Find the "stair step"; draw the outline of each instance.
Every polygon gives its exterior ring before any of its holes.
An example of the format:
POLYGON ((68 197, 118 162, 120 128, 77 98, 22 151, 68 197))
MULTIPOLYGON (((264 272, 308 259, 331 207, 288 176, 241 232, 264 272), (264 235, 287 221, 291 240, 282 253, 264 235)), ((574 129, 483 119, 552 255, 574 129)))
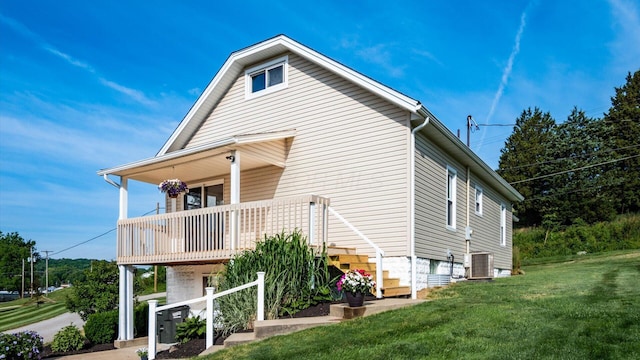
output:
POLYGON ((252 342, 256 340, 256 338, 254 332, 244 332, 240 333, 235 333, 230 336, 224 340, 224 347, 230 347, 238 345, 240 345, 252 342))
POLYGON ((403 296, 410 295, 411 293, 411 289, 409 286, 389 287, 385 286, 382 290, 383 296, 386 297, 403 296))
POLYGON ((328 317, 310 317, 308 318, 287 318, 272 320, 257 322, 254 323, 254 331, 255 339, 262 339, 277 335, 282 335, 322 325, 336 324, 340 320, 328 317))
POLYGON ((353 255, 357 255, 357 251, 355 248, 339 247, 334 246, 330 246, 328 247, 327 248, 327 254, 331 256, 332 255, 338 255, 343 254, 347 255, 351 254, 353 255))
POLYGON ((341 263, 365 263, 369 261, 369 257, 366 255, 341 254, 336 254, 338 255, 330 255, 330 259, 334 261, 338 261, 341 263))
POLYGON ((383 278, 383 289, 385 288, 389 288, 400 287, 400 279, 396 278, 383 278))
POLYGON ((374 263, 364 262, 360 262, 358 263, 349 263, 349 269, 352 270, 358 269, 360 270, 364 270, 368 272, 375 272, 376 270, 376 264, 374 263))

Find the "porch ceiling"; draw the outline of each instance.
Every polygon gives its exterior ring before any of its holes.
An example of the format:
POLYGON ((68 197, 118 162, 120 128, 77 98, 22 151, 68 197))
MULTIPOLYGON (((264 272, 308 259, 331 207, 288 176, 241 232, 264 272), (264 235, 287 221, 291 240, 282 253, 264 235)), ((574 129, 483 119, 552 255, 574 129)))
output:
POLYGON ((240 135, 218 140, 206 145, 191 148, 183 149, 159 156, 111 168, 98 171, 98 176, 113 175, 148 183, 157 184, 166 179, 179 178, 188 184, 214 177, 218 177, 230 172, 230 161, 226 158, 235 149, 240 155, 240 167, 242 171, 269 165, 284 167, 286 162, 287 150, 287 139, 295 136, 295 130, 287 130, 278 132, 240 135))

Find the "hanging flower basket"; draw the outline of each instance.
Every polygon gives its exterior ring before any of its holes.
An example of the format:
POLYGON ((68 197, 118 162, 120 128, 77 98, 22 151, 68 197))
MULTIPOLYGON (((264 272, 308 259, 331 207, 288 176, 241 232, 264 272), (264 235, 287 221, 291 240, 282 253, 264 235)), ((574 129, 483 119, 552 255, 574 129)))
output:
POLYGON ((165 180, 157 186, 162 193, 166 193, 169 197, 173 198, 177 198, 180 194, 188 191, 188 187, 186 183, 178 179, 171 179, 169 180, 165 180))

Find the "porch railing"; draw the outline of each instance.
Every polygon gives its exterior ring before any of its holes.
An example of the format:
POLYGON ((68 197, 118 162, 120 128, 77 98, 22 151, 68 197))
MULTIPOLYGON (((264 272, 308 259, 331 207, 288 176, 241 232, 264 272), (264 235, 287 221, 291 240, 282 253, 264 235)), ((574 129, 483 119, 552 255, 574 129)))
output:
POLYGON ((117 264, 138 264, 171 263, 224 260, 242 251, 255 248, 256 241, 263 239, 265 234, 269 235, 285 231, 301 230, 307 237, 310 245, 320 247, 327 242, 327 228, 329 199, 313 195, 249 202, 135 218, 118 220, 117 245, 117 264))

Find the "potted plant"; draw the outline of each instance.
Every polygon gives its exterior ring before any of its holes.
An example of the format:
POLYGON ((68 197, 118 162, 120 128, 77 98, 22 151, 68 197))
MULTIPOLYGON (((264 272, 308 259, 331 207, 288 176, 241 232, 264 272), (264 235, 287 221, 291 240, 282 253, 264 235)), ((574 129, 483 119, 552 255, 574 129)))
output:
POLYGON ((350 270, 341 276, 341 277, 337 283, 337 287, 339 291, 344 291, 345 294, 350 307, 358 307, 363 305, 365 296, 366 294, 371 292, 373 288, 375 288, 376 284, 371 274, 366 273, 364 270, 358 269, 350 270))
POLYGON ((186 183, 178 179, 169 179, 165 180, 158 185, 159 190, 164 193, 167 193, 169 197, 173 198, 177 198, 180 194, 188 191, 188 187, 186 183))
POLYGON ((148 358, 148 349, 145 347, 141 348, 139 348, 136 352, 137 355, 139 356, 141 360, 147 360, 148 358))

